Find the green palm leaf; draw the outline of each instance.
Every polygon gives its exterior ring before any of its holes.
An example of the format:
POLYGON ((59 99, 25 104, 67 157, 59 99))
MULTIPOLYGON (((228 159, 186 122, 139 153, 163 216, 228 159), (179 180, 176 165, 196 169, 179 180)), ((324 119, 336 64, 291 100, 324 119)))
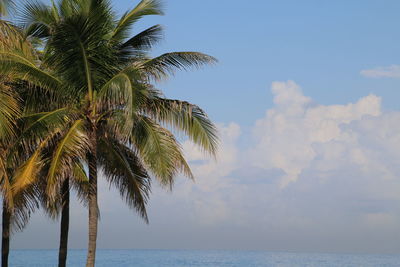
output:
POLYGON ((177 69, 183 70, 187 70, 191 67, 199 68, 204 65, 216 63, 217 61, 214 57, 208 56, 208 55, 196 52, 170 52, 157 57, 138 63, 138 67, 145 73, 154 79, 159 80, 166 79, 169 75, 173 75, 177 69))
POLYGON ((150 98, 149 102, 144 106, 145 112, 161 123, 171 126, 174 130, 183 131, 193 142, 201 147, 205 151, 215 155, 218 143, 217 131, 214 125, 210 120, 205 112, 199 107, 184 101, 166 99, 158 97, 150 98))
POLYGON ((40 171, 44 164, 42 156, 42 151, 38 148, 29 159, 24 163, 20 167, 16 172, 13 178, 13 183, 12 188, 15 193, 19 193, 32 184, 37 181, 39 177, 40 171))
POLYGON ((54 197, 56 192, 55 188, 59 185, 59 181, 63 181, 63 179, 67 178, 71 172, 74 166, 73 161, 84 158, 89 146, 88 142, 88 138, 85 131, 85 125, 83 120, 76 120, 71 126, 68 130, 63 136, 52 155, 51 160, 49 164, 49 168, 47 178, 47 191, 50 196, 54 197))
POLYGON ((130 11, 125 13, 121 18, 118 23, 113 32, 112 37, 113 40, 121 40, 125 38, 132 25, 137 21, 144 16, 151 15, 163 15, 162 6, 160 1, 156 0, 142 0, 135 8, 130 11))
POLYGON ((159 180, 162 185, 169 186, 171 187, 173 183, 173 178, 180 172, 193 179, 193 176, 189 167, 183 156, 180 146, 174 137, 170 132, 153 121, 149 118, 142 116, 137 116, 131 137, 132 145, 137 149, 139 154, 145 165, 159 180))
POLYGON ((98 145, 99 157, 100 163, 106 176, 110 183, 118 189, 121 195, 125 200, 129 207, 136 209, 143 218, 148 222, 148 218, 146 210, 146 206, 150 191, 150 178, 146 170, 136 155, 132 151, 131 149, 121 144, 115 140, 105 139, 101 139, 98 145))
POLYGON ((72 185, 76 192, 78 198, 81 203, 87 204, 88 197, 89 179, 85 170, 85 168, 82 162, 77 161, 73 163, 72 170, 72 179, 70 179, 72 185))
POLYGON ((135 52, 142 52, 143 50, 147 50, 151 48, 162 39, 163 35, 162 34, 163 29, 162 29, 161 25, 155 25, 143 31, 126 41, 121 45, 121 49, 123 50, 132 51, 132 55, 135 55, 135 52))
POLYGON ((60 80, 55 77, 51 74, 43 70, 36 66, 34 62, 20 54, 8 52, 0 52, 0 74, 7 75, 12 74, 15 79, 19 79, 25 81, 29 84, 43 88, 51 91, 56 92, 60 90, 61 84, 60 80))
POLYGON ((9 86, 8 86, 3 82, 2 84, 0 81, 0 140, 6 140, 10 138, 15 135, 16 117, 17 119, 21 113, 20 108, 20 104, 16 95, 9 86))
POLYGON ((69 122, 74 119, 74 113, 71 114, 71 110, 65 108, 61 108, 48 112, 43 112, 30 114, 23 116, 22 120, 23 119, 27 127, 24 128, 20 138, 25 138, 26 136, 30 136, 39 137, 49 133, 54 132, 63 128, 69 122))
POLYGON ((54 12, 54 9, 42 3, 38 2, 28 2, 23 10, 22 15, 20 21, 22 25, 24 25, 25 30, 25 34, 29 36, 33 36, 41 38, 45 38, 49 36, 51 29, 52 25, 56 24, 59 19, 57 12, 54 12))

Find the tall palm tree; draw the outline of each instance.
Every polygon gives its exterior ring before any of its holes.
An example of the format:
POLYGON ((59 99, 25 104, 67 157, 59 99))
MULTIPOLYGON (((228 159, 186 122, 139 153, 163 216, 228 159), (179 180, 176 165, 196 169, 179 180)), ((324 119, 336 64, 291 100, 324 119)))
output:
MULTIPOLYGON (((58 104, 66 99, 59 99, 56 102, 54 86, 51 91, 46 85, 42 86, 39 82, 27 82, 22 93, 23 97, 20 97, 25 106, 24 116, 19 116, 25 120, 25 128, 20 126, 25 136, 30 135, 35 136, 37 140, 40 135, 45 136, 51 134, 53 138, 46 140, 46 144, 41 147, 40 153, 34 153, 29 166, 34 165, 44 167, 41 163, 45 161, 50 162, 49 157, 52 155, 47 151, 54 151, 56 148, 57 141, 62 141, 63 133, 60 129, 68 123, 68 118, 64 120, 65 114, 65 109, 59 108, 58 104), (34 90, 25 90, 33 85, 34 90), (45 112, 48 110, 53 110, 50 112, 45 112)), ((1 19, 0 24, 1 29, 0 42, 0 52, 3 57, 3 73, 7 73, 8 57, 17 58, 26 62, 40 62, 41 58, 32 55, 32 47, 17 27, 1 19)), ((40 199, 43 204, 44 209, 51 217, 55 218, 58 211, 62 206, 60 245, 60 262, 59 266, 66 266, 69 214, 69 192, 70 180, 66 179, 61 188, 60 197, 56 200, 51 201, 43 194, 36 194, 36 198, 40 199)), ((11 208, 4 197, 3 221, 2 266, 8 266, 10 226, 12 219, 11 208)), ((26 172, 21 172, 25 174, 15 178, 10 175, 8 183, 11 190, 7 192, 15 191, 22 192, 28 188, 34 183, 34 179, 26 172), (18 188, 10 183, 16 179, 18 180, 18 188)), ((86 181, 85 174, 81 165, 75 163, 75 167, 71 173, 72 178, 71 182, 78 190, 79 195, 84 198, 84 193, 86 181)), ((1 124, 0 131, 3 132, 11 126, 6 119, 17 119, 16 112, 8 114, 4 114, 0 111, 0 120, 1 124)), ((23 221, 18 221, 18 225, 21 230, 26 222, 29 216, 25 216, 23 221)), ((4 89, 0 94, 1 104, 6 101, 4 89)), ((14 138, 11 147, 16 145, 16 141, 21 140, 21 136, 18 138, 14 138)), ((42 176, 47 168, 43 170, 36 168, 38 173, 40 171, 42 176)), ((4 113, 8 111, 7 106, 3 106, 4 113)), ((13 75, 16 80, 18 80, 18 75, 13 75)), ((40 181, 43 186, 47 181, 40 181)), ((5 83, 1 82, 3 90, 5 83)), ((37 38, 32 40, 36 42, 37 38)), ((9 89, 6 93, 10 93, 9 89)), ((15 99, 15 95, 11 99, 15 99)), ((2 151, 2 155, 6 153, 2 151)), ((26 207, 23 206, 18 209, 26 207)))
MULTIPOLYGON (((2 219, 2 266, 8 266, 9 246, 10 242, 11 224, 13 223, 21 230, 29 218, 29 213, 34 207, 32 200, 32 190, 24 191, 20 190, 19 185, 14 183, 15 179, 13 178, 24 170, 24 160, 27 155, 28 149, 21 147, 22 143, 17 141, 22 140, 21 131, 21 119, 22 111, 21 100, 16 91, 17 84, 15 82, 12 75, 1 75, 0 78, 0 183, 3 200, 2 219), (16 147, 20 148, 19 151, 16 147)), ((16 52, 28 58, 32 57, 30 44, 23 39, 21 31, 16 27, 8 22, 0 19, 0 51, 3 53, 16 52)), ((0 8, 4 7, 2 1, 0 8)))
MULTIPOLYGON (((0 117, 2 121, 0 123, 0 179, 3 198, 2 221, 2 266, 4 267, 8 266, 9 244, 10 236, 11 214, 9 206, 13 204, 13 200, 11 186, 11 182, 7 174, 6 155, 6 149, 7 145, 14 136, 15 124, 15 119, 19 114, 19 106, 15 95, 11 88, 7 85, 8 77, 6 76, 1 76, 0 87, 0 97, 1 101, 0 110, 0 117)), ((1 33, 0 38, 0 49, 4 51, 9 49, 18 36, 18 32, 13 27, 3 20, 0 20, 1 33)), ((6 10, 9 3, 1 1, 0 4, 0 16, 6 15, 6 10)))
MULTIPOLYGON (((30 213, 38 206, 38 198, 43 199, 43 194, 40 194, 40 184, 33 182, 38 180, 39 174, 44 166, 45 159, 42 155, 47 150, 54 148, 58 136, 62 134, 60 126, 65 125, 67 117, 56 109, 54 104, 49 105, 52 95, 38 86, 31 87, 31 85, 18 78, 14 73, 3 72, 0 76, 0 177, 1 190, 3 195, 2 230, 2 266, 8 266, 8 259, 11 227, 13 223, 18 230, 22 230, 29 218, 30 213), (50 108, 56 110, 52 112, 42 112, 50 108)), ((0 20, 0 54, 12 56, 31 62, 38 62, 40 59, 30 42, 28 42, 19 28, 3 20, 0 20)), ((2 70, 7 69, 7 63, 0 66, 2 70)), ((40 181, 43 185, 46 181, 40 181)))
POLYGON ((135 208, 147 222, 146 203, 149 195, 150 183, 150 176, 154 176, 164 186, 171 187, 177 174, 182 171, 188 178, 193 176, 183 156, 180 146, 172 132, 180 132, 186 135, 206 152, 215 153, 217 140, 215 127, 199 107, 184 101, 167 99, 150 83, 167 77, 177 69, 185 69, 192 66, 198 67, 205 64, 215 62, 215 58, 196 52, 177 52, 169 53, 153 58, 148 57, 147 51, 160 37, 161 27, 156 25, 132 37, 128 37, 131 26, 144 15, 162 15, 160 2, 155 0, 143 0, 134 8, 123 15, 120 19, 116 19, 109 2, 105 0, 63 0, 57 5, 48 6, 34 2, 27 4, 25 15, 25 25, 28 35, 43 39, 45 45, 43 59, 41 63, 24 59, 11 54, 0 56, 4 72, 11 72, 19 74, 19 78, 29 83, 63 95, 69 120, 63 130, 64 134, 53 153, 47 175, 47 193, 50 199, 55 199, 64 182, 77 165, 87 164, 88 168, 88 179, 89 237, 87 266, 94 266, 95 260, 98 216, 97 191, 97 181, 99 168, 103 171, 109 182, 117 188, 130 207, 135 208))
POLYGON ((11 216, 12 216, 11 210, 14 208, 14 199, 12 191, 12 184, 9 175, 9 167, 7 163, 7 152, 10 147, 11 140, 13 140, 15 127, 15 119, 19 113, 19 109, 18 102, 13 91, 7 84, 4 76, 0 84, 0 150, 0 177, 3 200, 2 221, 2 266, 8 266, 9 245, 10 235, 11 216))

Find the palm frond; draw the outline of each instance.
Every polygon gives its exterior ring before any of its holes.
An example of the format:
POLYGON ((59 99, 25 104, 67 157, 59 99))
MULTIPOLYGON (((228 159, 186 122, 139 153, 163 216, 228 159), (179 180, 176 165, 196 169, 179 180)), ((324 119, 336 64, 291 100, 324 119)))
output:
POLYGON ((4 82, 0 82, 0 140, 8 140, 15 135, 16 120, 18 119, 21 113, 20 108, 20 104, 17 96, 15 92, 8 86, 4 82))
POLYGON ((40 192, 35 184, 32 184, 24 189, 23 191, 13 196, 14 200, 14 208, 12 214, 11 220, 12 224, 12 230, 14 231, 16 230, 21 231, 24 229, 28 222, 32 213, 39 208, 38 200, 40 192))
POLYGON ((12 189, 14 194, 18 194, 22 191, 27 187, 31 185, 38 180, 40 171, 44 164, 42 156, 42 152, 41 149, 37 149, 30 157, 29 159, 18 168, 13 178, 12 189))
POLYGON ((103 86, 99 91, 97 95, 98 103, 99 106, 104 106, 110 108, 122 105, 131 105, 132 101, 132 94, 133 88, 131 78, 123 71, 113 77, 106 83, 103 86))
POLYGON ((135 55, 135 53, 142 52, 143 50, 147 50, 151 48, 162 39, 163 35, 162 34, 163 29, 162 29, 161 25, 155 25, 143 31, 126 41, 122 44, 120 49, 125 50, 127 51, 125 52, 130 52, 130 54, 135 55))
POLYGON ((189 178, 193 178, 190 168, 185 160, 179 144, 174 137, 171 132, 162 127, 150 119, 144 116, 139 116, 135 118, 135 123, 131 137, 131 141, 134 148, 137 150, 147 169, 151 171, 158 179, 161 185, 171 187, 173 184, 173 178, 180 172, 189 177, 189 178))
POLYGON ((138 63, 138 67, 146 74, 150 77, 158 81, 166 78, 170 75, 174 74, 176 70, 187 70, 192 67, 199 68, 203 66, 203 65, 216 63, 218 61, 213 57, 202 53, 196 52, 170 52, 157 57, 138 63))
POLYGON ((206 152, 210 153, 211 155, 215 155, 218 143, 217 131, 215 126, 208 117, 206 113, 199 107, 190 103, 183 101, 162 98, 160 97, 150 98, 149 102, 144 106, 145 112, 158 121, 171 127, 175 130, 182 131, 196 144, 206 152))
POLYGON ((132 25, 137 21, 144 16, 151 15, 163 15, 162 6, 161 2, 157 0, 142 0, 137 6, 130 11, 125 13, 121 18, 116 26, 112 35, 112 40, 121 40, 125 38, 132 25))
POLYGON ((59 91, 61 87, 61 81, 50 73, 37 67, 33 61, 27 58, 20 54, 0 51, 0 74, 7 75, 11 75, 13 78, 22 80, 32 85, 41 87, 54 92, 59 91))
POLYGON ((28 1, 25 5, 21 15, 20 22, 25 29, 25 34, 28 36, 32 36, 40 38, 45 38, 49 36, 51 29, 52 25, 56 24, 59 19, 58 12, 55 12, 54 8, 39 2, 35 1, 28 1))
POLYGON ((108 83, 101 89, 99 97, 97 106, 100 112, 104 113, 104 117, 100 118, 104 121, 108 121, 106 127, 112 132, 121 136, 125 135, 129 135, 133 125, 130 117, 133 111, 133 90, 131 80, 126 74, 122 73, 116 76, 108 83), (109 120, 110 116, 114 117, 118 117, 118 120, 109 120))
POLYGON ((54 135, 50 135, 43 139, 39 143, 32 154, 30 154, 26 161, 25 161, 19 166, 15 169, 14 174, 12 180, 12 190, 14 196, 19 194, 39 180, 40 175, 45 162, 44 162, 43 158, 44 150, 49 143, 53 136, 54 135))
POLYGON ((74 114, 67 108, 62 108, 47 112, 43 112, 24 115, 22 119, 24 120, 25 126, 21 134, 20 133, 20 138, 26 138, 30 136, 35 138, 43 136, 51 132, 62 129, 67 126, 65 125, 73 119, 74 119, 74 114))
POLYGON ((64 134, 51 157, 47 178, 47 193, 51 198, 57 192, 56 188, 60 185, 59 182, 66 178, 71 172, 74 166, 73 162, 80 159, 84 157, 87 151, 88 145, 88 138, 86 134, 84 120, 76 120, 72 125, 66 133, 64 134))
POLYGON ((18 51, 26 57, 29 58, 33 58, 34 52, 31 43, 26 40, 23 33, 21 29, 9 22, 8 21, 0 20, 0 51, 14 52, 18 51))
POLYGON ((78 200, 85 205, 87 205, 88 198, 89 180, 87 173, 82 163, 78 161, 77 161, 73 163, 72 172, 72 179, 70 179, 71 183, 77 194, 78 200))
POLYGON ((107 139, 101 139, 98 146, 100 164, 105 174, 111 185, 113 185, 117 188, 129 207, 136 209, 144 220, 148 223, 148 218, 146 209, 146 205, 149 197, 150 189, 150 178, 146 170, 141 163, 137 156, 133 153, 131 149, 108 137, 107 139))

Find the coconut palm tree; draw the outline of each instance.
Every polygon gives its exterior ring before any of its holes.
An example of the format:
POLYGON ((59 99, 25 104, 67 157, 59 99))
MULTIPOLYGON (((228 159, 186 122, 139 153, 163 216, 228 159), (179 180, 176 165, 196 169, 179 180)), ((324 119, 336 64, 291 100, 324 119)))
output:
POLYGON ((7 82, 4 80, 0 82, 0 150, 0 177, 3 200, 2 221, 2 266, 8 266, 9 245, 11 218, 12 214, 11 211, 14 207, 14 198, 12 192, 11 180, 9 178, 9 174, 7 162, 7 151, 14 136, 15 119, 19 113, 19 106, 14 93, 11 88, 7 86, 7 82))
POLYGON ((172 52, 153 58, 148 57, 148 49, 159 40, 161 28, 158 24, 130 38, 129 33, 133 24, 145 15, 162 15, 160 2, 155 0, 143 0, 134 8, 117 20, 108 0, 63 0, 57 5, 48 6, 32 2, 27 5, 24 17, 27 34, 45 41, 43 59, 40 63, 9 54, 0 56, 4 72, 11 72, 19 74, 19 78, 33 85, 41 87, 63 95, 69 120, 62 132, 64 133, 52 155, 47 174, 47 195, 54 200, 66 180, 77 165, 88 165, 88 180, 89 236, 87 266, 94 266, 95 260, 98 216, 97 189, 98 171, 102 170, 109 182, 117 188, 129 206, 137 210, 147 222, 146 204, 149 194, 151 176, 155 177, 164 186, 171 187, 177 174, 181 172, 187 176, 192 177, 190 169, 184 158, 179 144, 172 132, 180 132, 186 135, 206 152, 215 153, 217 140, 215 128, 203 110, 197 106, 183 101, 167 99, 151 83, 166 78, 177 69, 185 69, 215 62, 215 58, 196 52, 172 52))
MULTIPOLYGON (((3 72, 0 78, 0 145, 1 149, 0 158, 0 182, 3 195, 2 238, 2 266, 8 266, 8 261, 11 225, 14 224, 18 230, 22 230, 29 218, 30 213, 38 206, 38 199, 45 201, 44 194, 40 194, 40 185, 46 183, 38 179, 40 171, 44 166, 44 151, 53 149, 58 139, 62 134, 60 127, 66 124, 68 117, 62 112, 56 108, 55 101, 48 101, 54 98, 54 92, 51 94, 39 86, 32 87, 12 73, 3 72), (50 108, 56 109, 52 112, 43 112, 50 108), (41 183, 35 183, 31 181, 40 181, 41 183)), ((14 56, 29 61, 36 62, 40 61, 38 54, 19 28, 3 20, 0 20, 0 54, 14 56)), ((45 206, 45 210, 51 212, 50 208, 45 206)), ((5 63, 0 69, 7 68, 5 63)), ((72 173, 73 177, 80 178, 72 173)))
MULTIPOLYGON (((0 78, 0 183, 3 200, 2 219, 2 266, 8 266, 8 261, 11 226, 13 222, 21 230, 29 218, 29 213, 34 207, 32 200, 32 190, 15 192, 18 186, 14 184, 14 176, 23 169, 22 165, 25 157, 28 150, 21 148, 20 143, 16 141, 21 139, 21 123, 20 119, 22 114, 21 100, 16 91, 17 84, 14 81, 12 73, 11 75, 1 75, 0 78), (18 145, 20 150, 15 149, 18 145)), ((16 27, 8 22, 0 19, 0 51, 5 53, 17 51, 29 59, 32 55, 31 45, 23 39, 21 31, 16 27)), ((4 7, 2 1, 0 8, 4 7)))
MULTIPOLYGON (((24 97, 19 97, 19 103, 21 108, 21 115, 16 117, 15 134, 6 142, 3 138, 0 143, 2 148, 1 166, 1 178, 3 193, 3 225, 2 254, 2 266, 8 266, 8 259, 10 236, 10 230, 13 223, 18 230, 22 230, 28 221, 30 215, 38 206, 40 200, 46 201, 44 186, 46 185, 46 180, 40 179, 47 169, 47 160, 46 155, 50 155, 49 151, 54 148, 63 133, 60 127, 67 123, 68 118, 58 111, 50 112, 28 113, 29 109, 28 100, 24 97)), ((27 96, 24 93, 26 84, 21 85, 12 83, 16 87, 20 86, 23 88, 12 88, 18 89, 18 96, 27 96)), ((45 205, 46 211, 51 212, 53 207, 45 205)), ((72 173, 73 177, 77 179, 79 177, 72 173)))
MULTIPOLYGON (((57 109, 57 101, 54 101, 54 91, 46 91, 46 88, 42 88, 36 83, 32 83, 35 87, 35 91, 29 90, 22 90, 25 95, 23 98, 25 103, 26 110, 23 112, 26 116, 20 116, 27 122, 28 129, 23 130, 25 134, 38 136, 37 132, 41 127, 40 132, 44 135, 50 134, 50 125, 60 128, 61 124, 66 122, 59 116, 64 116, 63 109, 57 109), (53 109, 52 113, 43 111, 53 109), (29 103, 25 100, 30 100, 29 103)), ((52 202, 43 194, 36 193, 35 198, 39 199, 43 204, 44 209, 51 217, 55 218, 60 208, 60 203, 62 208, 60 239, 60 262, 59 266, 66 266, 69 214, 69 189, 70 183, 68 178, 63 183, 60 194, 60 198, 52 202)), ((19 28, 4 20, 0 20, 0 27, 1 33, 0 48, 2 53, 19 56, 23 55, 23 58, 33 61, 38 61, 41 59, 32 55, 33 49, 19 28)), ((4 196, 3 212, 2 259, 2 266, 8 266, 8 262, 11 222, 13 221, 11 209, 4 196)), ((74 179, 71 181, 78 191, 79 195, 84 198, 83 192, 87 178, 85 180, 85 173, 79 164, 78 163, 71 174, 74 179)), ((18 188, 11 184, 12 181, 8 181, 9 187, 13 191, 20 191, 19 195, 29 187, 30 183, 25 181, 31 179, 25 171, 24 176, 18 176, 20 188, 18 188)), ((23 206, 25 203, 21 201, 22 207, 13 207, 19 212, 20 218, 16 223, 21 231, 29 217, 27 213, 32 211, 23 206)), ((14 7, 14 1, 0 1, 0 15, 7 15, 9 9, 14 7)), ((1 125, 0 130, 10 129, 10 123, 6 124, 7 120, 3 118, 17 119, 17 115, 10 112, 9 117, 0 112, 1 120, 1 125)), ((47 148, 48 152, 54 150, 57 142, 57 136, 54 136, 53 140, 47 140, 47 146, 53 145, 47 148)), ((42 155, 31 161, 31 164, 38 164, 45 155, 42 155)), ((5 102, 4 89, 0 97, 5 102)), ((32 43, 38 42, 38 38, 34 38, 32 43)), ((3 112, 7 112, 7 106, 4 106, 3 112)), ((40 181, 42 186, 47 182, 45 181, 40 181)), ((5 84, 1 81, 2 90, 5 84)), ((14 146, 16 140, 13 140, 12 144, 14 146)), ((59 132, 58 139, 62 136, 59 132)), ((9 101, 11 106, 14 102, 9 101)), ((44 146, 41 151, 44 152, 44 146)), ((15 101, 16 95, 13 96, 15 101)), ((9 89, 6 93, 10 93, 9 89)), ((10 197, 13 195, 9 193, 10 197)))

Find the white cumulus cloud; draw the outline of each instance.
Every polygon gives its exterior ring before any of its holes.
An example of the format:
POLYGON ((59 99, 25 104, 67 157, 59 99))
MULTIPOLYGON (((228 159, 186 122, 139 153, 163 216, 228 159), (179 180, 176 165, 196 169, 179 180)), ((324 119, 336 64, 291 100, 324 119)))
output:
POLYGON ((267 111, 265 117, 257 121, 253 131, 257 139, 257 146, 252 149, 250 156, 252 163, 261 168, 278 168, 284 170, 286 174, 286 178, 282 182, 283 186, 292 181, 295 181, 303 170, 308 167, 318 155, 317 151, 312 147, 316 144, 326 143, 350 138, 349 133, 345 132, 341 127, 354 121, 359 120, 366 116, 380 116, 380 108, 381 100, 378 96, 371 95, 361 98, 358 102, 345 105, 337 105, 323 106, 312 103, 311 99, 304 96, 301 91, 300 87, 292 81, 286 82, 275 82, 271 85, 274 96, 275 107, 267 111))

